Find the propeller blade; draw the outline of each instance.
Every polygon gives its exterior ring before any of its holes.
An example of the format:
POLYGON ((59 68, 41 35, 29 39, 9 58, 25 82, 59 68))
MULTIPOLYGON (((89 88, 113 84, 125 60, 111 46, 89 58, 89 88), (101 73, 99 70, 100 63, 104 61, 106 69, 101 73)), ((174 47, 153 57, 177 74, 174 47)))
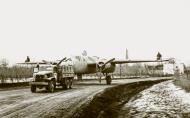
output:
POLYGON ((63 61, 67 59, 66 57, 64 58, 60 61, 59 62, 58 64, 57 62, 57 66, 59 66, 63 61))
POLYGON ((113 58, 109 60, 102 65, 100 66, 99 64, 99 68, 100 72, 104 71, 105 70, 105 66, 109 63, 110 63, 116 59, 114 58, 113 58))
POLYGON ((67 58, 65 61, 65 62, 69 61, 73 61, 72 60, 71 58, 67 58))
POLYGON ((113 58, 109 60, 103 65, 101 66, 104 67, 109 63, 110 63, 116 59, 114 58, 113 58))

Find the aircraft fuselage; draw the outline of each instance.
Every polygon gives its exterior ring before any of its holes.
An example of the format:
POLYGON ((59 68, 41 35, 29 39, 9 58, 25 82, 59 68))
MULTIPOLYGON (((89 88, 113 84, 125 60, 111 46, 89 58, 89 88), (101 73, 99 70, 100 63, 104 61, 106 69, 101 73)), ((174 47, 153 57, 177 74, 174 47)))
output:
MULTIPOLYGON (((91 74, 99 72, 99 69, 97 64, 98 64, 99 61, 100 63, 100 59, 96 57, 82 56, 75 56, 71 58, 73 60, 71 60, 73 64, 74 69, 74 73, 77 74, 91 74), (97 63, 93 65, 90 64, 93 63, 97 63)), ((115 64, 110 64, 112 63, 106 65, 104 70, 101 72, 106 73, 113 73, 115 70, 115 64)), ((104 61, 106 61, 105 59, 104 61)))

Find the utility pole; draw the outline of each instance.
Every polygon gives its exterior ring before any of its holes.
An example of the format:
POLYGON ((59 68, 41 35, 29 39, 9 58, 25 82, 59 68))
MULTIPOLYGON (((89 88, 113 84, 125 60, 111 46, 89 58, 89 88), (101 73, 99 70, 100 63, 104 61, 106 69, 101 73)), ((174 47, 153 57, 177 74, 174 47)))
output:
POLYGON ((128 53, 128 49, 126 49, 126 54, 125 57, 127 61, 129 58, 128 53))
POLYGON ((120 79, 121 77, 121 63, 120 65, 120 79))

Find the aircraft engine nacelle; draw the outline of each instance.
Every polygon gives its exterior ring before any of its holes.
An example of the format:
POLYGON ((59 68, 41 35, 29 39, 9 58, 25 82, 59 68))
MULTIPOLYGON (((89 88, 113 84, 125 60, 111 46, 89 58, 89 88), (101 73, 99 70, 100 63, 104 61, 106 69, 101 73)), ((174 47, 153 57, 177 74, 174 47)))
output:
POLYGON ((100 73, 102 71, 104 67, 102 66, 106 63, 102 62, 98 62, 97 67, 97 69, 100 73))
POLYGON ((115 64, 108 63, 107 65, 106 63, 104 70, 101 72, 106 73, 113 73, 115 70, 115 64))
POLYGON ((109 70, 107 69, 111 68, 111 64, 109 63, 110 64, 106 64, 104 68, 104 70, 109 70))
POLYGON ((115 69, 115 64, 112 64, 112 63, 115 59, 116 58, 111 58, 113 59, 101 61, 97 63, 97 70, 98 72, 107 73, 112 73, 115 69))
POLYGON ((114 65, 110 63, 105 64, 104 62, 100 62, 97 64, 97 68, 99 72, 107 73, 111 73, 115 71, 115 63, 114 65))

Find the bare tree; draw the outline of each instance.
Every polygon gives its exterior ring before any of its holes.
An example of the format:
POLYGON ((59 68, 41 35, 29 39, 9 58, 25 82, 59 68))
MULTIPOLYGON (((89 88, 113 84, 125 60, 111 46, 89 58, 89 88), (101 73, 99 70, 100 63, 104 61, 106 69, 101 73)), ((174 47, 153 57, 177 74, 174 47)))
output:
POLYGON ((8 60, 4 58, 0 60, 0 65, 3 67, 7 67, 9 64, 8 60))

